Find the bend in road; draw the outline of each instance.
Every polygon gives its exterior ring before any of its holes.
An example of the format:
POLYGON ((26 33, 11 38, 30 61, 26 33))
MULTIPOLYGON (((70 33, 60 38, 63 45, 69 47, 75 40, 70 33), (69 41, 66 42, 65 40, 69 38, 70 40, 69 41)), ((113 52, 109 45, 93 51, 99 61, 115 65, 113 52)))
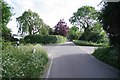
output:
POLYGON ((60 46, 55 46, 57 47, 52 48, 54 52, 55 49, 55 52, 53 53, 51 53, 53 58, 52 57, 52 61, 49 73, 48 74, 48 78, 118 78, 118 70, 116 70, 109 67, 111 66, 106 65, 100 61, 95 58, 94 58, 90 55, 86 53, 85 48, 84 50, 80 48, 73 43, 72 42, 68 42, 60 46))

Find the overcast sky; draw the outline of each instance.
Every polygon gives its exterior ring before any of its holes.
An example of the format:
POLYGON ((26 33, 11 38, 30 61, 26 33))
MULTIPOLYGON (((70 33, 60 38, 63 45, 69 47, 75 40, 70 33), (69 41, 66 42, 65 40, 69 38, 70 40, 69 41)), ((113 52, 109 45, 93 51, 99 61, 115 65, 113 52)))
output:
POLYGON ((8 4, 14 8, 13 10, 14 11, 12 12, 16 14, 12 17, 12 20, 8 23, 8 27, 12 30, 13 33, 17 33, 17 29, 16 18, 17 17, 21 16, 24 11, 30 9, 33 11, 38 13, 45 23, 49 25, 50 27, 54 27, 60 19, 64 19, 67 24, 70 25, 69 21, 68 19, 72 16, 73 12, 76 12, 78 8, 79 8, 86 5, 92 6, 96 8, 98 11, 100 8, 100 6, 96 6, 102 1, 100 0, 92 0, 94 1, 90 0, 5 0, 8 4))

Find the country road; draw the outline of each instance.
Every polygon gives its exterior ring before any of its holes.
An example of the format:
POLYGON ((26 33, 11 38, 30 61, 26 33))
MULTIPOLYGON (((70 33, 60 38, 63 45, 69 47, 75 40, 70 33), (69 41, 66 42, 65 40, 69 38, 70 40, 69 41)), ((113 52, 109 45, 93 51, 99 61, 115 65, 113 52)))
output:
POLYGON ((108 65, 107 65, 104 63, 100 61, 92 56, 91 57, 91 53, 93 53, 95 48, 93 47, 77 46, 73 43, 71 42, 66 42, 65 44, 59 45, 49 46, 45 46, 46 49, 50 55, 51 61, 48 69, 46 74, 46 78, 118 78, 118 70, 115 69, 108 65))

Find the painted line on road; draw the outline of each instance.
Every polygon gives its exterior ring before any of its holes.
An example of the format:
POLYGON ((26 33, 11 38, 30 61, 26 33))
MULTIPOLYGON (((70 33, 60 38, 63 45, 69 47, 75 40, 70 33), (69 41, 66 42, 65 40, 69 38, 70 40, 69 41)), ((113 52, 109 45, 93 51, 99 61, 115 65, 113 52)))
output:
POLYGON ((50 72, 53 62, 53 56, 52 55, 53 51, 49 54, 49 58, 51 58, 50 64, 47 72, 46 79, 49 78, 50 72))
POLYGON ((96 58, 84 49, 79 46, 77 46, 81 49, 93 58, 96 59, 96 58))
POLYGON ((90 53, 88 52, 84 49, 79 46, 78 47, 84 51, 88 54, 90 53))
POLYGON ((48 55, 50 59, 51 58, 50 64, 47 72, 46 79, 47 80, 49 78, 50 72, 53 62, 53 55, 55 52, 56 49, 55 48, 58 47, 62 46, 64 44, 60 44, 54 48, 55 49, 55 50, 54 50, 48 55))

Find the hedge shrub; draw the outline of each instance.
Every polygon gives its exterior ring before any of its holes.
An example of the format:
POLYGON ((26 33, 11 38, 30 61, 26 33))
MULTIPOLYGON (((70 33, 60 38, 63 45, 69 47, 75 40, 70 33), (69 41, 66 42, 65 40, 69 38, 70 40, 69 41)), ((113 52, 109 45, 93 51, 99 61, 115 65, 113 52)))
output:
POLYGON ((34 45, 36 46, 30 45, 22 46, 22 45, 18 47, 14 47, 12 46, 8 49, 3 50, 2 53, 3 53, 2 56, 2 75, 3 79, 6 78, 4 79, 9 78, 11 80, 15 78, 30 78, 28 79, 34 78, 38 79, 43 73, 45 67, 48 61, 48 57, 45 50, 39 45, 34 45), (35 49, 34 51, 32 50, 35 49))
POLYGON ((73 41, 76 45, 85 46, 109 46, 109 44, 105 43, 107 44, 101 43, 95 43, 86 41, 78 40, 73 40, 73 41))
POLYGON ((56 35, 29 35, 24 38, 24 39, 26 43, 38 43, 47 44, 51 44, 56 43, 54 44, 63 43, 66 41, 66 38, 62 36, 56 35))
POLYGON ((118 48, 112 47, 109 47, 105 48, 100 48, 96 49, 94 53, 92 55, 102 61, 120 70, 120 63, 119 65, 120 61, 120 58, 119 60, 120 54, 120 47, 118 48))

